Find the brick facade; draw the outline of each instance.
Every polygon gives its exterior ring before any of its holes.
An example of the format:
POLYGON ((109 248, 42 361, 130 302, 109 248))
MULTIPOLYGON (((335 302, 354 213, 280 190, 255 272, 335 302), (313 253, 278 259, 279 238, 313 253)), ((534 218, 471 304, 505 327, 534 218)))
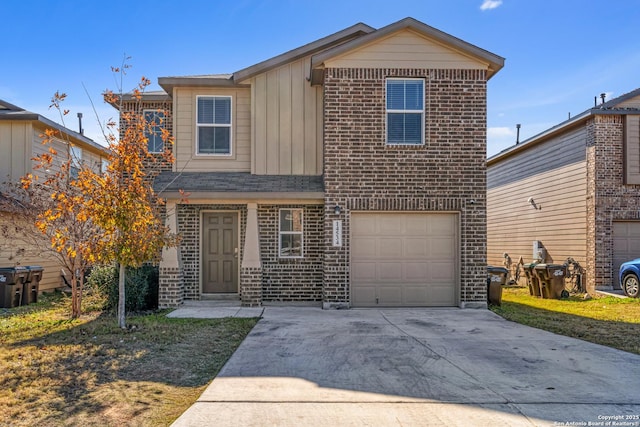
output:
POLYGON ((258 216, 260 235, 260 247, 263 270, 263 282, 262 297, 264 302, 320 302, 322 298, 322 270, 324 250, 323 206, 303 205, 259 205, 258 216), (304 257, 299 259, 279 258, 278 253, 278 218, 280 208, 303 208, 304 244, 304 257))
POLYGON ((596 115, 587 124, 587 264, 587 291, 592 292, 598 288, 610 288, 615 281, 617 272, 613 270, 613 222, 617 220, 640 220, 640 185, 624 185, 624 115, 596 115))
POLYGON ((350 300, 349 253, 349 219, 351 210, 436 212, 443 211, 460 213, 460 306, 486 305, 486 75, 484 70, 376 69, 343 69, 327 68, 324 74, 324 120, 325 238, 323 299, 325 307, 347 307, 350 300), (425 78, 425 144, 418 146, 391 146, 385 144, 385 81, 387 77, 425 78), (343 219, 343 247, 331 247, 333 219, 343 219), (339 218, 332 211, 337 203, 344 209, 339 218))
MULTIPOLYGON (((258 225, 260 232, 260 245, 262 268, 240 268, 240 283, 239 296, 244 306, 256 306, 266 302, 320 302, 322 297, 323 228, 322 205, 258 205, 258 225), (286 259, 278 257, 278 217, 280 208, 302 208, 304 212, 304 259, 286 259)), ((178 232, 182 238, 179 248, 181 268, 177 271, 166 271, 161 283, 161 298, 163 306, 176 306, 184 300, 199 300, 201 296, 200 288, 201 254, 201 213, 205 211, 238 211, 240 219, 239 252, 239 264, 241 266, 247 219, 247 206, 243 204, 232 205, 216 204, 178 204, 177 209, 178 232)))

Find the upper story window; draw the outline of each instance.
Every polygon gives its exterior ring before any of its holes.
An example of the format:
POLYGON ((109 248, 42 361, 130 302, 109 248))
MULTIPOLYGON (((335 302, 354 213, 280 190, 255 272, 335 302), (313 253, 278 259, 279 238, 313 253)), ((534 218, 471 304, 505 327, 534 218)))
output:
POLYGON ((231 96, 197 96, 197 121, 196 126, 197 130, 196 143, 197 154, 214 155, 232 155, 231 116, 231 96))
POLYGON ((79 172, 81 168, 82 164, 82 148, 76 146, 70 145, 69 147, 70 163, 70 167, 69 174, 72 179, 78 179, 79 172))
POLYGON ((145 130, 145 136, 148 141, 148 151, 151 153, 162 153, 164 150, 164 142, 162 136, 162 130, 165 126, 164 119, 165 121, 165 115, 163 111, 157 110, 144 110, 145 130))
POLYGON ((394 144, 417 145, 424 144, 424 79, 417 79, 389 78, 386 81, 386 94, 387 144, 394 144))
POLYGON ((303 257, 303 209, 279 209, 279 254, 280 258, 299 258, 303 257))

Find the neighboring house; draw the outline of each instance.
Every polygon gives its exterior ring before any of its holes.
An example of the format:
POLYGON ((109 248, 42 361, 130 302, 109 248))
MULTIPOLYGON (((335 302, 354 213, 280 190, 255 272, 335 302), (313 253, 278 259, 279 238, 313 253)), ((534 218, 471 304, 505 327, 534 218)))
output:
MULTIPOLYGON (((227 297, 240 298, 243 305, 311 303, 330 308, 373 306, 486 306, 486 82, 503 67, 503 58, 409 18, 379 29, 359 24, 231 74, 158 78, 165 93, 144 95, 143 109, 161 111, 175 138, 175 163, 156 178, 155 187, 167 201, 168 225, 183 237, 179 247, 165 250, 160 267, 160 307, 175 306, 186 300, 227 297), (188 203, 183 202, 180 190, 189 194, 188 203)), ((134 100, 123 108, 133 108, 134 100)))
MULTIPOLYGON (((72 156, 74 164, 82 162, 99 170, 108 156, 106 149, 85 136, 60 125, 36 113, 30 112, 0 99, 0 171, 0 191, 4 182, 19 182, 21 177, 30 172, 42 176, 47 172, 40 169, 34 172, 33 167, 36 163, 32 159, 36 156, 46 152, 49 147, 42 144, 43 135, 48 128, 60 132, 51 145, 57 151, 59 159, 54 164, 60 164, 72 156)), ((16 265, 39 265, 45 268, 40 285, 40 291, 48 291, 66 286, 61 277, 61 267, 57 261, 42 255, 35 247, 25 247, 20 243, 0 236, 0 267, 12 267, 16 265)), ((0 212, 0 225, 9 221, 15 221, 15 218, 10 218, 8 214, 0 212)))
POLYGON ((640 256, 640 88, 629 93, 594 107, 528 140, 514 146, 488 159, 487 181, 488 225, 488 263, 501 266, 505 251, 515 262, 521 255, 525 262, 532 262, 534 242, 539 242, 538 246, 546 251, 546 262, 563 263, 569 257, 575 258, 585 269, 584 282, 589 292, 618 288, 617 271, 622 262, 640 256))

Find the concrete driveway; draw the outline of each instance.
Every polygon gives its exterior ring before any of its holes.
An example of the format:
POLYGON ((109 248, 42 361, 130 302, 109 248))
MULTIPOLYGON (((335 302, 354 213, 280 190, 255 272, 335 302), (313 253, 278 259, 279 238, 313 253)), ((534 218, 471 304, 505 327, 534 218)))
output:
POLYGON ((294 307, 266 307, 263 317, 196 403, 175 422, 174 426, 526 426, 566 425, 640 426, 640 356, 522 326, 505 320, 487 310, 433 309, 356 309, 341 311, 294 307))

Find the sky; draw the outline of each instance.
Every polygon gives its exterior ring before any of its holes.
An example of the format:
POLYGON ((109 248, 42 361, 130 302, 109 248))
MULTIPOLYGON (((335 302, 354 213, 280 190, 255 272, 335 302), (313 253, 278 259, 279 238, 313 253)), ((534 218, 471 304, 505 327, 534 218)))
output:
POLYGON ((516 143, 516 124, 521 124, 520 142, 594 106, 594 97, 606 94, 607 100, 640 88, 640 0, 395 0, 391 1, 369 0, 226 0, 111 0, 107 1, 67 0, 0 0, 3 42, 0 72, 0 99, 64 124, 75 131, 78 127, 77 113, 82 112, 85 135, 104 144, 98 123, 117 117, 117 111, 102 102, 101 94, 105 89, 130 91, 143 75, 154 83, 148 90, 158 90, 157 77, 227 73, 234 72, 361 22, 379 28, 409 16, 437 29, 505 58, 505 67, 489 80, 487 90, 487 155, 491 156, 516 143), (68 95, 63 107, 71 112, 62 119, 56 111, 49 108, 51 98, 57 90, 68 95), (111 71, 111 66, 120 66, 127 56, 130 67, 122 83, 111 71))

